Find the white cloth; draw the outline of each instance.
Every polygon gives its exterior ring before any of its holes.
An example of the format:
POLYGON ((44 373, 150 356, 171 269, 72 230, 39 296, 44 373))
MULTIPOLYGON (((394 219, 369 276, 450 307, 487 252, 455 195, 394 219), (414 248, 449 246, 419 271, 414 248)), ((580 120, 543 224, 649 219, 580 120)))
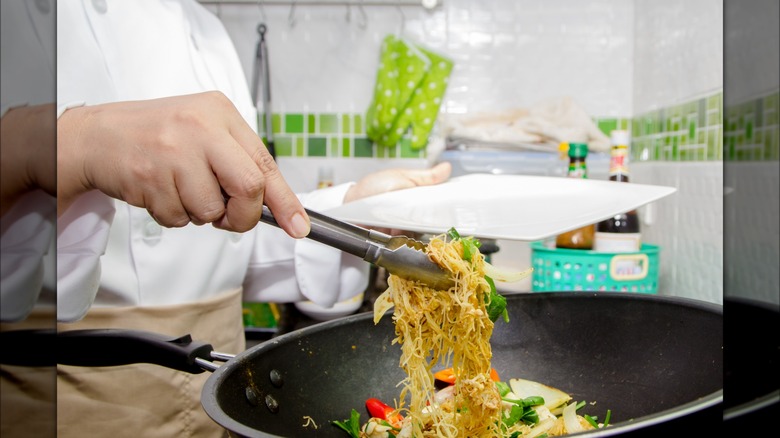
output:
POLYGON ((441 130, 447 138, 493 144, 512 148, 558 152, 560 142, 572 142, 587 143, 591 152, 608 152, 610 147, 610 140, 598 127, 589 114, 570 97, 548 99, 540 102, 528 109, 518 108, 480 113, 475 115, 449 115, 442 117, 441 130))
MULTIPOLYGON (((294 240, 279 230, 263 224, 244 234, 226 232, 207 225, 172 229, 162 228, 144 210, 110 199, 97 191, 83 196, 60 217, 58 223, 58 320, 77 321, 92 306, 163 306, 197 301, 243 286, 245 301, 291 302, 308 299, 326 307, 362 292, 367 285, 368 264, 358 258, 306 239, 294 240)), ((230 98, 250 125, 256 129, 257 114, 235 48, 218 18, 193 0, 72 0, 58 4, 57 96, 60 109, 78 102, 90 105, 108 102, 156 98, 218 89, 230 98)), ((319 210, 339 205, 348 188, 347 184, 299 196, 308 209, 319 210)))
MULTIPOLYGON (((35 306, 54 306, 55 270, 55 239, 56 199, 37 189, 21 197, 1 219, 0 254, 1 273, 0 296, 0 322, 14 322, 24 320, 35 306)), ((47 104, 55 101, 55 9, 54 0, 34 1, 1 1, 0 6, 0 30, 2 34, 0 56, 0 117, 5 116, 8 110, 18 106, 47 104)))

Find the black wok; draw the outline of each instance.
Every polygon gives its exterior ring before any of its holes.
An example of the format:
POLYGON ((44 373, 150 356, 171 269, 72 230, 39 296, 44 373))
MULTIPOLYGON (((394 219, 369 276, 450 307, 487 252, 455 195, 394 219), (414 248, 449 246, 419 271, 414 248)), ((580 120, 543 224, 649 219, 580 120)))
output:
MULTIPOLYGON (((678 432, 693 426, 696 432, 705 432, 722 424, 723 367, 722 348, 723 313, 720 305, 687 299, 620 293, 519 293, 507 296, 510 322, 497 321, 492 339, 493 363, 504 381, 514 377, 535 380, 570 393, 574 399, 597 403, 586 405, 582 411, 603 419, 607 408, 612 411, 611 427, 581 434, 585 436, 644 436, 678 432)), ((361 412, 362 421, 368 418, 363 403, 371 396, 391 403, 401 392, 397 385, 405 376, 399 366, 400 346, 390 344, 395 335, 389 313, 376 327, 368 312, 322 323, 274 338, 240 353, 220 366, 212 366, 208 359, 210 346, 183 338, 165 344, 166 353, 160 355, 141 342, 128 349, 117 337, 95 350, 95 337, 84 343, 78 332, 62 332, 58 341, 58 362, 75 365, 106 365, 109 356, 111 362, 152 362, 192 372, 208 368, 214 371, 203 388, 201 402, 209 416, 235 436, 258 437, 347 436, 329 422, 348 418, 353 408, 361 412), (125 351, 124 357, 114 356, 119 351, 125 351)))

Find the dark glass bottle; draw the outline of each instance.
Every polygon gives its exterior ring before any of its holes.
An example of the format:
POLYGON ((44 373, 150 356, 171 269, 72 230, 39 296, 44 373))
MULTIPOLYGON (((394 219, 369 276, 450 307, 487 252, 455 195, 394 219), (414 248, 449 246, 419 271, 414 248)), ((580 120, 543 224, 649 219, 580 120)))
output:
MULTIPOLYGON (((592 250, 595 230, 595 225, 591 224, 556 236, 556 248, 581 249, 592 250)), ((586 159, 588 152, 588 148, 587 144, 581 143, 570 143, 568 152, 569 162, 567 177, 572 178, 587 178, 587 170, 586 159)))
MULTIPOLYGON (((641 249, 640 221, 636 209, 628 212, 622 213, 597 223, 593 249, 602 252, 635 252, 641 249)), ((629 135, 627 131, 617 130, 611 134, 612 143, 609 174, 609 180, 619 182, 629 182, 628 159, 628 151, 629 135)))

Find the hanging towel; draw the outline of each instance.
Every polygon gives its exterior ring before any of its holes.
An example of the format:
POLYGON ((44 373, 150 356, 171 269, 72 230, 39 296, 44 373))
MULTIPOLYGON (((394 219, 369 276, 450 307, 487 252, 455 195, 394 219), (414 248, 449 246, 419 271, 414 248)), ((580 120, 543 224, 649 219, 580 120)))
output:
POLYGON ((441 104, 454 63, 448 58, 416 45, 393 35, 388 35, 383 41, 373 100, 366 115, 368 137, 377 144, 384 146, 395 146, 411 127, 411 147, 417 150, 425 147, 439 111, 441 104))

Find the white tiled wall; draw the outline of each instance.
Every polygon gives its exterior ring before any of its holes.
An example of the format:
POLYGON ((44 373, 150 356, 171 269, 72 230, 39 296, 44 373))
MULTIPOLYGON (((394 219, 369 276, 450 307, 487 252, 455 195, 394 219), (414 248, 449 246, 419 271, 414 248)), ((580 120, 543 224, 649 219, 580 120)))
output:
POLYGON ((721 162, 650 162, 631 164, 631 180, 636 183, 672 186, 678 189, 674 194, 639 209, 642 222, 642 236, 644 241, 659 245, 661 266, 659 277, 659 293, 665 295, 680 296, 722 303, 723 287, 723 168, 721 162))
POLYGON ((379 58, 380 43, 386 34, 398 33, 452 58, 456 63, 443 111, 457 113, 529 105, 552 96, 571 96, 594 116, 629 116, 631 112, 633 61, 633 2, 624 0, 558 0, 541 2, 534 0, 444 0, 443 5, 432 11, 419 7, 367 6, 363 8, 366 18, 363 28, 358 7, 352 7, 349 21, 346 6, 330 6, 238 5, 208 6, 220 15, 236 45, 247 75, 251 77, 258 22, 266 23, 273 92, 274 111, 364 111, 369 104, 379 58))
MULTIPOLYGON (((777 191, 780 186, 780 167, 777 161, 753 161, 735 162, 725 163, 724 224, 726 229, 724 247, 726 256, 724 294, 728 296, 746 298, 780 305, 780 278, 777 273, 780 266, 780 223, 780 202, 777 191)), ((749 2, 725 1, 724 19, 726 32, 724 45, 727 55, 724 65, 727 80, 724 93, 726 106, 739 104, 778 88, 780 75, 780 53, 776 50, 780 42, 780 3, 775 0, 756 0, 749 2)))
POLYGON ((662 107, 668 106, 722 89, 723 85, 723 8, 721 0, 688 0, 684 1, 664 0, 634 0, 635 26, 633 91, 634 95, 633 114, 639 114, 662 107))
MULTIPOLYGON (((595 117, 628 117, 653 109, 668 106, 722 89, 723 6, 720 0, 547 0, 447 0, 432 12, 419 7, 366 6, 364 24, 356 7, 348 11, 347 6, 222 6, 219 12, 238 48, 247 76, 251 77, 257 23, 267 23, 274 112, 307 111, 364 111, 370 101, 379 54, 379 43, 386 34, 399 32, 453 58, 456 64, 443 105, 444 112, 459 113, 529 106, 545 98, 569 95, 595 117)), ((678 186, 676 197, 653 205, 654 220, 646 228, 645 240, 662 246, 661 293, 721 302, 723 286, 722 191, 721 162, 693 163, 633 163, 634 181, 678 186)), ((335 162, 337 179, 350 179, 365 171, 402 164, 416 167, 425 166, 427 160, 373 161, 371 166, 348 159, 335 162)), ((316 174, 318 160, 293 159, 279 162, 295 189, 310 190, 306 175, 316 174)), ((495 257, 496 262, 516 267, 530 264, 529 247, 523 242, 507 242, 495 257)), ((531 290, 527 283, 510 286, 516 290, 531 290)))

